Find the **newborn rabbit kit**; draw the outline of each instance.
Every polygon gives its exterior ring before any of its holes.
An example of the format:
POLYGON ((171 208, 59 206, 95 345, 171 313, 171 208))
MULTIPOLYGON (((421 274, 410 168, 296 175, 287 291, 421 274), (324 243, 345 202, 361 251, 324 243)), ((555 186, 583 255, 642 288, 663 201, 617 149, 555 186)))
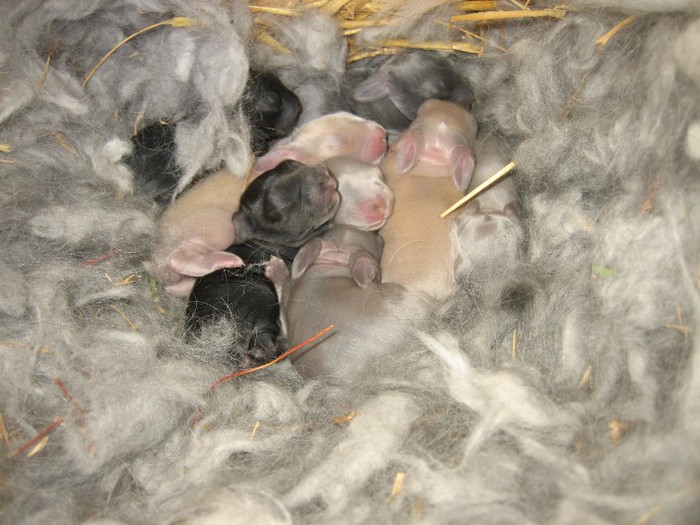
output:
POLYGON ((54 1, 3 2, 0 23, 0 150, 2 248, 0 252, 0 522, 9 524, 418 523, 694 524, 700 520, 700 241, 700 9, 694 0, 459 1, 356 0, 335 2, 200 0, 54 1), (249 350, 240 325, 225 321, 193 338, 187 335, 188 295, 198 278, 246 263, 227 248, 255 237, 262 230, 235 218, 245 187, 284 162, 299 162, 335 181, 324 192, 332 208, 283 262, 277 294, 282 334, 276 355, 335 323, 328 332, 272 365, 248 373, 246 360, 230 359, 249 350), (454 201, 512 161, 516 167, 508 176, 444 219, 427 212, 423 231, 405 226, 392 249, 391 231, 426 210, 440 184, 454 201), (431 107, 451 107, 459 127, 423 126, 431 107))

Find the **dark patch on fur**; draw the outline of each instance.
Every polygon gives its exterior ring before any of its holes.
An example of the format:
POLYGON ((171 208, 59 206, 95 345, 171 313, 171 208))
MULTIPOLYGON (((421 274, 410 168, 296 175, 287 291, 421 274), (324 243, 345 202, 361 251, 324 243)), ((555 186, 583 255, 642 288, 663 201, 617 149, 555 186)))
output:
POLYGON ((289 268, 298 248, 311 238, 326 230, 336 210, 330 195, 336 183, 325 168, 305 166, 294 161, 287 161, 257 178, 251 183, 241 197, 239 210, 233 215, 238 243, 226 250, 239 256, 245 263, 244 267, 218 270, 198 279, 188 301, 186 326, 190 336, 197 336, 205 326, 225 319, 233 322, 243 341, 232 341, 228 358, 243 365, 264 363, 277 356, 287 346, 280 325, 280 306, 275 284, 265 275, 265 265, 275 256, 283 260, 289 268), (245 350, 242 356, 236 350, 242 346, 245 350))
POLYGON ((423 51, 416 51, 398 54, 385 61, 376 72, 358 84, 353 91, 353 111, 362 116, 374 120, 389 129, 400 130, 406 129, 416 117, 418 108, 427 100, 434 99, 452 101, 468 107, 473 99, 473 92, 468 82, 457 73, 447 59, 436 53, 423 51))
POLYGON ((239 345, 232 341, 228 357, 235 362, 242 356, 243 361, 259 364, 276 357, 286 346, 285 338, 280 338, 281 330, 279 323, 280 313, 279 301, 274 285, 265 275, 265 264, 271 260, 271 252, 263 248, 247 244, 232 245, 226 250, 241 257, 247 264, 243 267, 218 270, 198 279, 188 299, 186 325, 188 336, 193 337, 201 333, 203 326, 223 318, 233 322, 243 338, 245 351, 243 356, 238 355, 239 345))
POLYGON ((241 197, 239 210, 235 212, 233 218, 237 240, 250 242, 277 250, 288 248, 298 248, 311 238, 324 232, 328 227, 337 207, 327 202, 331 186, 337 184, 324 166, 306 166, 295 161, 285 161, 278 166, 253 180, 241 197))
POLYGON ((251 126, 251 149, 258 155, 264 154, 269 148, 272 141, 287 135, 294 129, 302 110, 301 104, 297 96, 283 85, 281 81, 271 73, 251 70, 247 87, 247 93, 243 101, 243 110, 251 126))

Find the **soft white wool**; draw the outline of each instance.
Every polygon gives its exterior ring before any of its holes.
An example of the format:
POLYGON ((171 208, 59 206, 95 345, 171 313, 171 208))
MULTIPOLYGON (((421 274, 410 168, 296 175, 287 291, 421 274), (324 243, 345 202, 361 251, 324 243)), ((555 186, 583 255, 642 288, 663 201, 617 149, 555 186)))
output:
MULTIPOLYGON (((450 56, 475 89, 475 116, 507 137, 519 168, 515 174, 528 234, 526 255, 514 260, 480 257, 481 266, 462 269, 453 295, 389 355, 383 353, 356 384, 338 385, 322 379, 303 381, 287 362, 224 382, 207 395, 213 382, 230 373, 224 353, 236 327, 210 331, 195 344, 184 343, 184 303, 152 288, 143 266, 154 243, 157 206, 132 193, 131 175, 120 160, 140 119, 178 118, 178 162, 187 169, 181 185, 200 170, 225 162, 241 175, 248 163, 247 128, 238 107, 249 63, 275 70, 313 102, 311 113, 342 101, 344 42, 329 17, 316 13, 272 27, 271 33, 296 54, 277 58, 250 37, 251 18, 243 2, 136 0, 125 2, 2 2, 0 28, 0 143, 12 148, 0 156, 0 411, 8 439, 1 435, 0 518, 5 524, 266 523, 556 523, 560 524, 697 523, 700 519, 700 278, 700 156, 697 144, 700 118, 700 25, 694 2, 650 3, 591 0, 561 20, 538 20, 489 31, 483 57, 450 56), (203 25, 189 28, 161 27, 135 39, 111 56, 83 89, 84 74, 119 40, 143 27, 176 16, 197 17, 203 25), (644 14, 599 50, 594 41, 639 6, 644 14), (19 448, 55 421, 46 441, 19 448)), ((410 19, 392 35, 418 28, 422 37, 444 38, 449 30, 430 22, 447 8, 430 11, 435 3, 406 3, 410 19)), ((381 28, 366 37, 383 37, 381 28)))

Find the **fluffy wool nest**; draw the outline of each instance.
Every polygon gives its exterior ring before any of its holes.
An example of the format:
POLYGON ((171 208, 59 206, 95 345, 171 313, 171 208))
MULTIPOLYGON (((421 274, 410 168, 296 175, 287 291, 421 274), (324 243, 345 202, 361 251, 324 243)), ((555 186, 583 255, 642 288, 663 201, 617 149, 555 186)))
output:
POLYGON ((0 519, 7 524, 82 523, 425 523, 692 524, 700 522, 700 343, 700 15, 696 1, 573 0, 560 7, 548 2, 260 2, 256 8, 231 0, 22 0, 0 4, 0 416, 0 519), (475 117, 507 138, 518 170, 514 175, 527 229, 527 256, 519 261, 492 260, 463 277, 431 319, 383 355, 375 369, 353 384, 301 379, 287 361, 210 387, 233 370, 222 356, 235 326, 190 345, 183 338, 185 301, 169 297, 144 269, 157 236, 156 221, 163 209, 134 191, 133 175, 123 162, 136 129, 160 119, 177 119, 177 158, 185 185, 198 173, 223 164, 241 176, 249 166, 248 129, 239 107, 250 65, 274 70, 309 106, 324 111, 343 98, 346 71, 366 57, 391 53, 408 46, 441 50, 473 86, 475 117), (103 60, 117 44, 145 28, 103 60))

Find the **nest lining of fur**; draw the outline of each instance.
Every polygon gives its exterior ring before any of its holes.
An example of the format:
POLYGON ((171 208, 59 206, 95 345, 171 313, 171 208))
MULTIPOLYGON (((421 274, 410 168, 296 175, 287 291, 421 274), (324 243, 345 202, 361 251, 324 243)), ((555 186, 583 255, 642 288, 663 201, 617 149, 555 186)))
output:
POLYGON ((0 168, 3 178, 1 225, 5 249, 0 257, 1 371, 2 512, 5 523, 140 523, 262 522, 267 523, 459 522, 500 523, 695 523, 700 513, 699 413, 700 373, 697 341, 700 271, 698 251, 700 68, 691 58, 700 25, 690 3, 681 5, 681 13, 648 13, 601 0, 594 8, 518 2, 435 2, 422 9, 395 2, 134 2, 115 7, 106 2, 6 5, 0 71, 6 81, 0 115, 0 168), (218 356, 235 326, 194 347, 181 340, 183 303, 164 294, 143 268, 156 232, 157 207, 133 194, 128 170, 119 162, 135 129, 148 120, 197 113, 182 131, 180 157, 192 172, 223 162, 243 175, 250 163, 244 122, 223 110, 237 105, 247 62, 269 64, 301 84, 291 71, 319 66, 328 82, 342 81, 334 60, 349 64, 409 47, 447 51, 477 91, 476 115, 511 139, 530 240, 525 263, 505 267, 497 261, 460 284, 431 320, 364 384, 345 387, 322 381, 302 382, 286 362, 209 388, 231 372, 218 356), (174 19, 191 21, 144 31, 99 63, 114 46, 141 30, 174 19), (313 33, 321 43, 310 51, 293 45, 313 33), (241 60, 227 69, 216 66, 232 56, 241 60))

